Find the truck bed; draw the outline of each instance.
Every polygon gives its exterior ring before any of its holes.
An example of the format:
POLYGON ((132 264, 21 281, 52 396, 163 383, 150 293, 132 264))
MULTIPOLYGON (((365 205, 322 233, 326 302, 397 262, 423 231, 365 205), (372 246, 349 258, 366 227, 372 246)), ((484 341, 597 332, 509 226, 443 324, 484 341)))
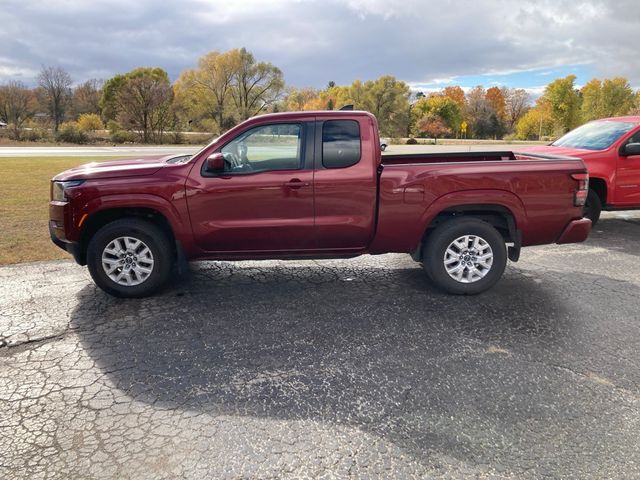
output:
POLYGON ((489 151, 485 152, 453 152, 431 153, 404 154, 390 155, 386 154, 382 156, 382 165, 403 165, 420 164, 474 162, 495 162, 521 160, 575 160, 575 157, 526 153, 522 153, 511 151, 489 151))
POLYGON ((503 205, 518 221, 516 226, 523 234, 523 246, 553 243, 569 221, 582 217, 581 207, 575 207, 573 197, 577 183, 570 175, 586 171, 583 163, 579 158, 524 154, 508 151, 492 152, 462 152, 427 154, 383 155, 381 161, 378 227, 372 251, 376 253, 384 251, 404 251, 419 243, 425 225, 429 225, 436 215, 454 205, 475 205, 477 209, 484 205, 503 205), (557 208, 563 204, 567 208, 557 208))
POLYGON ((471 162, 516 160, 515 153, 508 151, 496 151, 494 152, 455 152, 404 154, 392 155, 382 155, 382 165, 388 165, 414 164, 429 163, 471 162))

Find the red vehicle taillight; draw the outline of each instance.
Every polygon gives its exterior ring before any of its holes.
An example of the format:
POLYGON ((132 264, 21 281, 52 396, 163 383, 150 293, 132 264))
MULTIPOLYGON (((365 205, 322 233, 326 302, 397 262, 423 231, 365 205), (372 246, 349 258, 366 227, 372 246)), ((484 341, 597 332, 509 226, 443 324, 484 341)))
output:
POLYGON ((574 199, 574 206, 584 206, 586 202, 588 194, 589 182, 589 177, 588 173, 580 173, 578 174, 572 174, 571 177, 578 182, 578 187, 575 192, 574 199))

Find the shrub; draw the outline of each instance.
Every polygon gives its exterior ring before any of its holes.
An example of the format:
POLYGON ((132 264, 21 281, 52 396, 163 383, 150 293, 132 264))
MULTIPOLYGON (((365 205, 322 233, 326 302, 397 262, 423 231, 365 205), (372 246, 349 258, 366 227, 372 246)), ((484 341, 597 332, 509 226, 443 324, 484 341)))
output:
POLYGON ((407 145, 415 145, 419 142, 414 138, 408 138, 406 142, 407 145))
POLYGON ((103 123, 99 115, 92 113, 86 113, 81 115, 80 115, 77 122, 79 130, 83 132, 92 132, 103 129, 104 127, 103 123))
POLYGON ((107 123, 107 129, 112 133, 117 132, 122 130, 122 126, 117 122, 114 120, 109 120, 107 123))
POLYGON ((34 142, 41 141, 47 141, 51 140, 51 138, 49 130, 41 127, 33 127, 28 130, 22 130, 21 135, 21 140, 26 141, 30 141, 34 142))
POLYGON ((174 131, 176 132, 171 132, 167 134, 166 133, 167 137, 168 143, 175 144, 177 144, 176 145, 185 143, 185 139, 183 134, 178 131, 174 131))
POLYGON ((187 126, 188 131, 209 132, 218 132, 219 128, 216 121, 212 119, 202 119, 197 121, 192 124, 187 126))
POLYGON ((191 134, 185 135, 185 143, 193 145, 202 145, 210 143, 216 136, 208 133, 203 133, 201 134, 191 134))
POLYGON ((114 143, 130 143, 135 140, 135 136, 133 133, 123 130, 117 130, 111 131, 110 140, 114 143))
POLYGON ((59 126, 59 130, 57 136, 57 140, 61 142, 73 143, 82 144, 87 143, 88 139, 87 135, 82 131, 80 129, 77 122, 65 122, 59 126))

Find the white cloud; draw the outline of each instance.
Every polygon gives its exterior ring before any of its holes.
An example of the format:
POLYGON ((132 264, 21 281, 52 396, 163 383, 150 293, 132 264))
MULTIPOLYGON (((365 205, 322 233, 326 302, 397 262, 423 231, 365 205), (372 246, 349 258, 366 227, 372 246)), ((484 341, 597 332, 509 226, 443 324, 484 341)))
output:
POLYGON ((588 65, 599 76, 625 75, 634 84, 640 84, 638 48, 640 41, 640 11, 635 0, 482 0, 435 0, 428 2, 413 0, 246 0, 234 2, 226 0, 192 0, 159 2, 151 0, 113 0, 98 2, 75 0, 3 0, 0 12, 0 81, 16 77, 33 81, 41 65, 59 65, 68 70, 77 82, 93 76, 105 77, 143 65, 162 66, 175 78, 181 70, 195 65, 198 57, 206 52, 245 46, 259 59, 272 62, 283 69, 287 81, 295 85, 323 86, 330 80, 343 83, 391 74, 413 84, 442 83, 466 75, 501 75, 518 72, 549 70, 568 65, 588 65))

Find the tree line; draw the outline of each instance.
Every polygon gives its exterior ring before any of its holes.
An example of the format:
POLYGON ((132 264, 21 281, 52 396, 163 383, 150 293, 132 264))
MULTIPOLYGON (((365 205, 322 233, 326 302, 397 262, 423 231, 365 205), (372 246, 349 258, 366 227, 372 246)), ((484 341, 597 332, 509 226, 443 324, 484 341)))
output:
POLYGON ((194 68, 183 71, 173 85, 164 69, 142 67, 106 80, 89 80, 75 86, 70 75, 59 67, 42 67, 36 88, 29 88, 21 82, 11 81, 0 86, 0 117, 7 125, 11 138, 34 140, 48 135, 49 129, 57 140, 81 143, 90 141, 95 131, 107 129, 113 142, 138 141, 146 143, 178 142, 181 130, 219 134, 251 116, 269 112, 336 109, 349 104, 377 115, 382 135, 391 137, 468 138, 504 138, 535 139, 558 136, 583 123, 598 118, 640 112, 640 94, 632 89, 625 78, 592 80, 581 88, 576 88, 574 75, 552 81, 533 105, 531 95, 523 89, 477 86, 466 91, 458 86, 448 86, 439 91, 430 93, 412 91, 408 84, 389 75, 366 81, 355 80, 351 85, 337 85, 331 80, 324 89, 287 87, 281 70, 272 64, 256 60, 253 54, 243 48, 221 52, 213 51, 201 57, 194 68))
POLYGON ((518 139, 531 139, 545 137, 556 137, 582 124, 595 119, 632 114, 636 115, 640 114, 640 92, 634 92, 626 78, 620 77, 605 80, 593 79, 579 89, 575 86, 576 76, 570 75, 564 78, 556 79, 547 85, 542 96, 537 99, 534 106, 528 110, 518 123, 516 131, 518 139))

